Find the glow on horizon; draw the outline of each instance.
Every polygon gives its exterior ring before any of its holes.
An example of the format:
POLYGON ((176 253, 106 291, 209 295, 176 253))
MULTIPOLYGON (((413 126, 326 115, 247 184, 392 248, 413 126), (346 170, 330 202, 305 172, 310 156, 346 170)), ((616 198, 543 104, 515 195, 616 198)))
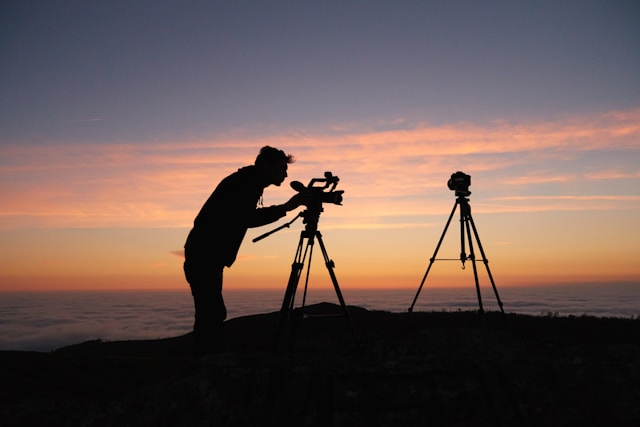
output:
MULTIPOLYGON (((337 126, 325 134, 297 129, 257 136, 239 131, 206 139, 149 143, 62 143, 54 145, 2 144, 0 207, 0 290, 19 289, 112 288, 184 288, 180 251, 194 216, 219 180, 236 169, 252 162, 260 146, 272 145, 295 155, 298 161, 289 168, 289 180, 280 188, 269 187, 264 194, 265 205, 283 202, 293 193, 288 184, 293 179, 304 183, 328 170, 340 177, 339 189, 345 190, 344 206, 326 206, 320 224, 330 256, 336 261, 336 273, 342 287, 417 287, 455 200, 445 183, 451 173, 460 170, 472 175, 471 204, 480 236, 498 286, 581 282, 638 281, 640 273, 636 260, 640 239, 634 220, 640 207, 640 108, 599 114, 568 116, 546 121, 428 124, 395 119, 369 126, 337 126)), ((225 286, 240 288, 284 287, 302 221, 254 245, 250 239, 282 224, 285 220, 249 232, 235 265, 225 273, 225 286)), ((469 286, 470 266, 461 274, 459 265, 437 265, 430 276, 437 286, 469 286)), ((444 245, 439 255, 458 256, 457 221, 453 221, 448 233, 453 243, 444 245)), ((317 252, 312 280, 326 284, 326 272, 317 252)))

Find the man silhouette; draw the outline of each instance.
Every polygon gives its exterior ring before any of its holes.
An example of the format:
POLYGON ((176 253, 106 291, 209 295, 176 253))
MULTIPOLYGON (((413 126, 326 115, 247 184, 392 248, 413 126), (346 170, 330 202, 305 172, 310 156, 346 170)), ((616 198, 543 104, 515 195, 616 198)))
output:
POLYGON ((243 167, 222 180, 204 204, 196 218, 184 246, 185 252, 184 272, 191 289, 195 308, 195 321, 193 331, 193 355, 197 357, 225 351, 224 321, 227 315, 222 293, 223 269, 232 265, 248 228, 260 226, 271 223, 285 216, 287 212, 307 203, 310 196, 302 193, 297 193, 284 204, 266 207, 261 206, 263 189, 271 185, 280 186, 287 176, 288 163, 294 163, 294 158, 283 151, 266 145, 260 151, 253 165, 243 167))

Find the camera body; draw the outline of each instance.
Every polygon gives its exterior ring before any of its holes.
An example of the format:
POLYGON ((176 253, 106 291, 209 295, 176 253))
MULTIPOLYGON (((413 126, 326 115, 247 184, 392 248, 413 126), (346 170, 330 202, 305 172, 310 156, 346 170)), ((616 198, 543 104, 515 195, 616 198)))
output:
POLYGON ((290 184, 293 189, 300 193, 309 192, 312 196, 312 206, 306 206, 309 207, 319 207, 324 203, 330 203, 338 205, 342 204, 343 197, 342 196, 344 192, 343 190, 336 191, 335 189, 339 181, 339 177, 335 176, 330 172, 324 172, 324 178, 313 178, 307 186, 298 181, 294 181, 290 184))
POLYGON ((453 173, 447 183, 448 188, 453 191, 455 191, 456 196, 466 197, 472 193, 468 190, 471 184, 471 176, 464 173, 460 171, 456 171, 458 172, 453 173))

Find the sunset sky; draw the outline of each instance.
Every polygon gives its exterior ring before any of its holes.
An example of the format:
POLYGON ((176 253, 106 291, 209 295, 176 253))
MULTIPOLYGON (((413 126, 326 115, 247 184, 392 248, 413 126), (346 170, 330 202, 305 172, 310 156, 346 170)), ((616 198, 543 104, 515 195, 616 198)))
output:
MULTIPOLYGON (((502 286, 640 282, 640 6, 636 0, 463 1, 395 0, 285 1, 41 0, 0 4, 0 290, 183 288, 182 247, 195 215, 221 178, 252 162, 262 145, 276 146, 297 157, 283 186, 265 189, 264 206, 285 202, 293 193, 290 180, 307 181, 330 171, 341 179, 337 189, 345 190, 343 206, 326 204, 319 225, 342 288, 384 287, 417 288, 456 200, 446 184, 453 171, 471 175, 471 211, 498 288, 502 286)), ((225 272, 225 288, 285 287, 303 224, 301 220, 257 243, 250 240, 288 221, 284 220, 248 232, 235 265, 225 272)), ((473 286, 472 270, 455 261, 438 261, 432 268, 427 286, 473 286)), ((457 259, 460 249, 457 213, 438 256, 457 259)), ((319 249, 314 253, 311 286, 327 286, 328 276, 319 249)), ((488 283, 481 263, 481 282, 488 283)))

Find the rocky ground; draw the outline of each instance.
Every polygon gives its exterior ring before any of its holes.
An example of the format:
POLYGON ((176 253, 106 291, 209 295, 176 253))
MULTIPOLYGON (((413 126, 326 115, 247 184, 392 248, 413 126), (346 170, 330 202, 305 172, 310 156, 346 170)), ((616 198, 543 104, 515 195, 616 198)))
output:
POLYGON ((426 313, 390 313, 350 307, 353 329, 335 306, 327 303, 306 308, 315 315, 299 322, 295 342, 287 336, 274 337, 279 318, 278 312, 228 320, 229 352, 196 361, 189 356, 190 335, 154 341, 88 342, 47 353, 0 351, 0 418, 3 426, 366 426, 501 426, 573 426, 596 425, 640 426, 640 319, 608 319, 589 317, 528 316, 496 313, 452 312, 426 313))

